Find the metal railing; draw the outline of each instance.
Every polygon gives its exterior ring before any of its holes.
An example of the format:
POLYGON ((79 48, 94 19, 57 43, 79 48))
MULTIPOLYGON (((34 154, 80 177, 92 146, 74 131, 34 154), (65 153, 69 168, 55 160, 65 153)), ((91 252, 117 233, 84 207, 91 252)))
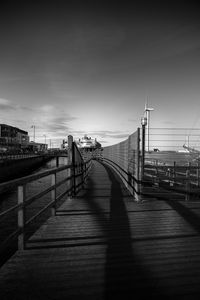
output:
POLYGON ((56 215, 57 203, 66 195, 73 197, 83 188, 89 174, 91 166, 91 160, 83 161, 82 157, 75 144, 72 139, 71 147, 69 151, 70 164, 64 166, 58 167, 32 175, 27 176, 7 182, 0 184, 0 192, 5 189, 12 189, 17 187, 17 204, 5 210, 0 213, 0 221, 15 211, 17 212, 17 229, 7 236, 5 240, 1 243, 0 248, 0 252, 5 250, 8 245, 15 239, 18 238, 18 249, 21 250, 25 249, 26 239, 26 234, 28 226, 35 221, 42 214, 50 208, 53 215, 56 215), (51 176, 51 184, 45 190, 29 197, 26 196, 27 185, 31 182, 37 181, 39 179, 47 177, 47 176, 51 176), (35 214, 28 219, 26 215, 27 207, 48 193, 51 193, 50 202, 44 206, 35 214), (59 173, 66 170, 65 176, 60 181, 58 178, 59 173), (65 185, 65 189, 59 194, 56 192, 61 185, 65 185))
POLYGON ((152 151, 155 149, 157 149, 161 151, 183 151, 185 150, 184 145, 185 145, 196 150, 200 152, 200 129, 196 128, 150 128, 149 131, 149 135, 150 136, 146 135, 146 143, 148 138, 149 142, 149 150, 152 151))
POLYGON ((153 186, 158 188, 154 190, 154 194, 162 192, 160 191, 167 192, 172 192, 183 195, 185 198, 185 200, 198 199, 200 195, 200 165, 199 161, 192 163, 191 162, 187 165, 177 164, 175 160, 174 163, 169 165, 165 164, 166 165, 156 164, 152 165, 148 164, 145 165, 144 180, 144 184, 148 185, 149 183, 153 186))
POLYGON ((144 185, 151 185, 154 189, 153 191, 154 195, 161 192, 165 193, 173 192, 183 196, 187 200, 194 198, 198 198, 200 193, 199 186, 199 169, 200 147, 200 129, 188 128, 151 128, 149 136, 149 151, 146 151, 145 155, 144 172, 144 185))

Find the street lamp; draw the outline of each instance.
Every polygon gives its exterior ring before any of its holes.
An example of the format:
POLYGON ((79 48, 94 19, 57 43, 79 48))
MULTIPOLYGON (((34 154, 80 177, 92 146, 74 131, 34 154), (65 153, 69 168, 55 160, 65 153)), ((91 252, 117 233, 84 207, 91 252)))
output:
POLYGON ((32 125, 31 128, 33 128, 33 140, 35 143, 35 125, 32 125))
POLYGON ((46 135, 45 134, 43 135, 45 138, 45 146, 46 144, 46 135))
POLYGON ((141 159, 141 178, 142 180, 144 176, 144 172, 145 156, 145 128, 147 124, 147 116, 146 118, 145 116, 141 118, 142 132, 142 144, 141 159))
POLYGON ((150 111, 151 111, 155 110, 153 108, 149 108, 146 103, 145 105, 145 109, 144 111, 146 115, 147 123, 147 150, 149 153, 149 135, 150 121, 150 111))

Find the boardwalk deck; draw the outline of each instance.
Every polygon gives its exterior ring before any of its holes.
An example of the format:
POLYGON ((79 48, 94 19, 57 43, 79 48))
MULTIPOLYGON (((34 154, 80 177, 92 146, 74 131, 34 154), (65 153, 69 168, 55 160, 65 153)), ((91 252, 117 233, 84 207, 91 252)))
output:
POLYGON ((44 299, 113 299, 117 298, 132 299, 199 299, 200 293, 200 202, 187 202, 179 199, 159 200, 153 198, 143 199, 138 204, 128 193, 119 179, 107 166, 94 162, 91 176, 84 191, 74 199, 66 199, 65 203, 60 207, 55 217, 51 217, 28 241, 27 250, 20 252, 16 252, 0 270, 0 299, 25 299, 29 300, 44 299))

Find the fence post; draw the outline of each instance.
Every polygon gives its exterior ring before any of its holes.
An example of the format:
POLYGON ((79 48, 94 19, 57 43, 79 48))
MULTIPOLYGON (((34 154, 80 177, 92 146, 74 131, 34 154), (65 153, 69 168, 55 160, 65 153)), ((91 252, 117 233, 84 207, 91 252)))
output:
POLYGON ((140 128, 137 128, 137 138, 136 155, 136 169, 135 176, 136 174, 135 179, 136 179, 135 184, 135 189, 134 194, 136 201, 139 201, 140 199, 140 176, 141 178, 140 169, 140 128))
POLYGON ((158 188, 160 184, 159 173, 158 165, 156 162, 155 171, 155 179, 154 182, 156 186, 157 184, 158 188))
POLYGON ((145 158, 145 128, 146 124, 144 123, 142 123, 142 144, 141 159, 141 180, 145 179, 144 178, 144 174, 145 158))
MULTIPOLYGON (((71 167, 68 170, 68 177, 69 177, 73 176, 73 165, 72 167, 73 161, 72 163, 73 159, 72 160, 73 155, 72 151, 73 145, 73 136, 69 135, 68 138, 68 163, 71 167)), ((73 186, 73 177, 68 181, 68 188, 71 190, 69 194, 70 198, 72 196, 73 186)))
POLYGON ((174 161, 173 171, 173 175, 174 183, 172 184, 175 184, 176 172, 176 161, 174 161))
POLYGON ((186 171, 186 195, 185 199, 186 201, 190 200, 190 169, 189 169, 187 170, 186 171))
POLYGON ((200 172, 199 168, 200 166, 199 165, 199 161, 198 159, 197 166, 197 172, 196 177, 197 175, 197 187, 199 187, 199 172, 200 174, 199 170, 200 172))
POLYGON ((59 167, 59 156, 56 156, 56 167, 59 167))
POLYGON ((82 189, 84 189, 84 163, 82 160, 81 165, 81 170, 82 176, 81 177, 82 185, 82 189))
POLYGON ((75 153, 75 142, 73 142, 72 145, 72 167, 73 183, 73 196, 77 195, 76 194, 76 175, 75 177, 76 173, 76 168, 75 153))
POLYGON ((18 205, 20 205, 18 209, 18 229, 20 230, 20 234, 18 236, 18 250, 24 250, 25 248, 25 205, 24 207, 25 199, 25 194, 26 186, 25 186, 21 185, 23 186, 18 186, 18 205))
POLYGON ((51 212, 52 216, 55 216, 56 214, 56 173, 54 173, 53 175, 52 173, 51 182, 51 186, 54 186, 54 188, 51 192, 51 200, 54 201, 53 206, 52 204, 51 212))

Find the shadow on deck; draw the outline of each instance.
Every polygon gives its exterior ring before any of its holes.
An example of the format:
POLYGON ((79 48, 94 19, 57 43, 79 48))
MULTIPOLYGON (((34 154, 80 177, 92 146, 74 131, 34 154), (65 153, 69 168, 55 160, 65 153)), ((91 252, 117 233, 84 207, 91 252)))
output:
POLYGON ((30 240, 27 246, 27 250, 23 252, 18 252, 0 269, 0 291, 1 299, 104 299, 130 299, 197 299, 200 294, 199 284, 200 280, 200 240, 199 236, 200 220, 200 203, 171 200, 144 199, 139 203, 134 202, 132 197, 126 190, 121 181, 110 168, 95 161, 92 172, 85 189, 76 199, 68 199, 57 212, 57 216, 48 220, 34 235, 30 240))

